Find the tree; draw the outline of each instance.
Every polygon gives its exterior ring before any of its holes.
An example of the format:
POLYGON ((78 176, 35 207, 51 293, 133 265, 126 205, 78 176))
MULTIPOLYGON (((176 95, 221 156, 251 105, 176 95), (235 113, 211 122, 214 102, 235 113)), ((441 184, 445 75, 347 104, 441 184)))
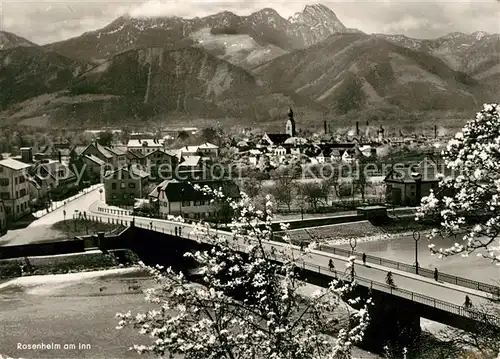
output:
POLYGON ((298 189, 299 195, 303 197, 306 202, 313 208, 316 213, 319 205, 324 198, 324 193, 321 185, 317 183, 304 183, 298 185, 298 189))
MULTIPOLYGON (((212 249, 185 254, 196 261, 201 278, 199 284, 190 283, 186 277, 170 268, 148 268, 160 285, 159 289, 147 290, 147 298, 155 308, 133 316, 130 312, 117 315, 120 320, 118 329, 130 324, 140 329, 140 333, 153 337, 151 345, 135 345, 134 349, 141 353, 151 353, 163 357, 179 355, 187 359, 258 359, 262 358, 291 359, 350 358, 352 346, 360 340, 367 325, 367 309, 370 301, 361 304, 361 310, 346 309, 352 313, 349 320, 341 321, 334 317, 334 310, 338 310, 341 303, 340 297, 352 289, 352 284, 341 284, 336 279, 326 288, 308 296, 303 290, 304 283, 299 280, 298 272, 304 255, 292 247, 289 236, 285 235, 285 245, 269 245, 273 215, 272 204, 268 201, 265 212, 255 210, 248 197, 244 196, 238 203, 231 202, 235 211, 233 236, 222 237, 214 233, 210 235, 202 225, 194 233, 212 245, 212 249), (238 246, 245 247, 245 255, 239 251, 238 246), (263 220, 265 224, 265 230, 259 225, 263 220)), ((223 200, 223 193, 216 193, 214 197, 223 200)))
POLYGON ((100 145, 109 147, 110 146, 112 145, 114 137, 113 133, 111 131, 107 130, 108 131, 101 132, 99 133, 98 142, 100 145))
POLYGON ((333 189, 335 194, 338 195, 339 182, 338 173, 336 170, 334 173, 327 174, 327 178, 323 179, 320 184, 325 201, 328 202, 328 199, 331 192, 332 187, 333 189))
POLYGON ((368 182, 366 174, 365 169, 366 160, 362 159, 358 162, 357 169, 357 173, 355 177, 353 179, 353 196, 357 193, 361 194, 362 199, 363 203, 365 201, 365 197, 366 189, 368 182))
POLYGON ((186 130, 185 132, 184 130, 179 132, 177 138, 181 140, 182 141, 183 141, 187 140, 190 136, 190 135, 186 130))
POLYGON ((441 222, 441 228, 433 231, 434 238, 442 231, 452 235, 462 235, 463 242, 446 249, 437 249, 431 244, 431 251, 442 256, 446 256, 458 254, 469 254, 474 252, 494 262, 500 263, 500 244, 498 240, 500 232, 500 165, 500 106, 494 105, 484 105, 483 110, 476 115, 475 119, 467 122, 463 129, 448 144, 447 148, 443 153, 443 157, 446 167, 453 172, 448 176, 441 176, 439 193, 432 192, 429 196, 422 199, 422 203, 417 215, 417 220, 424 220, 430 217, 438 217, 441 222))
POLYGON ((289 211, 291 210, 291 205, 293 201, 294 197, 294 192, 295 186, 293 177, 288 173, 284 173, 281 171, 274 174, 274 185, 271 191, 277 203, 286 205, 289 211))
POLYGON ((247 194, 250 198, 253 198, 257 196, 260 192, 262 188, 262 181, 257 178, 253 177, 248 177, 243 180, 243 184, 242 188, 243 192, 247 194))
POLYGON ((204 142, 208 142, 219 145, 220 143, 221 135, 219 132, 219 130, 213 127, 206 127, 208 128, 203 128, 201 132, 201 138, 204 142))

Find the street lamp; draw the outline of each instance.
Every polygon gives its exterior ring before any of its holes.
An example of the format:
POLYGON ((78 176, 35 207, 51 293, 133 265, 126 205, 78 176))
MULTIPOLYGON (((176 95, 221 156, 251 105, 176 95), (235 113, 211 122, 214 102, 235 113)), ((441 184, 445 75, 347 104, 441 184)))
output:
POLYGON ((418 257, 418 242, 420 238, 420 232, 415 230, 414 232, 413 230, 413 238, 415 242, 415 266, 416 274, 418 275, 419 268, 418 257))
MULTIPOLYGON (((351 238, 350 237, 349 242, 351 249, 351 256, 354 256, 356 245, 357 247, 357 239, 355 238, 351 238)), ((351 271, 351 280, 354 281, 355 274, 354 261, 354 259, 351 264, 352 264, 351 271)))

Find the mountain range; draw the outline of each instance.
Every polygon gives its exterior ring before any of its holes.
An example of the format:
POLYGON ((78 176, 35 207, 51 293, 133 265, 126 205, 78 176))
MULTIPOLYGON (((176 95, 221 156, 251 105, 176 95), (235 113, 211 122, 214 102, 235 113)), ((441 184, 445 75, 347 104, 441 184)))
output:
POLYGON ((371 110, 397 110, 401 113, 440 111, 466 112, 477 109, 483 102, 494 100, 499 94, 500 70, 500 35, 481 32, 470 34, 455 33, 433 40, 413 39, 402 35, 366 34, 358 30, 347 28, 328 7, 319 4, 306 6, 304 10, 287 19, 280 16, 275 10, 266 8, 246 16, 239 16, 228 11, 201 18, 185 19, 177 17, 137 18, 123 16, 101 29, 59 42, 40 46, 12 33, 0 32, 0 119, 17 123, 65 125, 88 125, 144 122, 149 120, 198 119, 212 119, 245 124, 281 121, 291 105, 299 117, 319 123, 326 118, 354 117, 371 110))

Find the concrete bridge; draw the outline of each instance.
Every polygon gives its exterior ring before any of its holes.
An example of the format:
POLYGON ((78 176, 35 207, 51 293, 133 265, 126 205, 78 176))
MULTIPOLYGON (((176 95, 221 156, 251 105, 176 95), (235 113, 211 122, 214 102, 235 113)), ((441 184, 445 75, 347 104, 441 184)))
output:
MULTIPOLYGON (((441 274, 447 281, 435 280, 424 275, 412 273, 407 270, 411 265, 390 261, 390 267, 381 258, 378 262, 374 256, 365 264, 361 263, 359 254, 340 249, 320 248, 323 250, 314 250, 303 260, 301 276, 311 284, 326 286, 335 276, 345 281, 351 281, 352 273, 345 273, 349 255, 355 255, 354 278, 358 284, 356 296, 371 297, 375 304, 370 312, 371 320, 366 336, 365 347, 374 350, 380 350, 382 346, 393 340, 410 343, 420 332, 420 318, 424 318, 465 330, 476 328, 479 322, 487 322, 500 327, 500 318, 487 317, 475 310, 463 306, 465 295, 469 296, 474 306, 485 304, 500 293, 500 288, 491 285, 449 275, 441 274), (385 278, 388 272, 392 272, 395 286, 390 286, 385 283, 385 278), (328 263, 331 258, 335 267, 333 271, 328 268, 328 263)), ((133 217, 126 213, 110 213, 92 212, 87 218, 94 221, 131 225, 134 237, 130 239, 135 242, 147 238, 156 238, 161 241, 167 240, 189 242, 196 248, 198 242, 203 242, 203 235, 194 233, 194 225, 165 220, 142 217, 133 217), (182 228, 176 234, 175 227, 182 228)), ((289 244, 265 240, 264 244, 267 249, 282 248, 289 244)), ((218 235, 233 238, 233 233, 213 229, 209 229, 210 233, 217 232, 218 235)), ((246 245, 243 241, 238 241, 237 245, 243 251, 246 245)), ((297 246, 290 246, 298 254, 301 249, 297 246)))

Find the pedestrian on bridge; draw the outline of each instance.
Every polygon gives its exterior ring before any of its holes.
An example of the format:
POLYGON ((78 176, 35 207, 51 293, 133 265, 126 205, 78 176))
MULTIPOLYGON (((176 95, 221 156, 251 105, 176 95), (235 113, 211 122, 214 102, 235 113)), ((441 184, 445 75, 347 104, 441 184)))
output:
POLYGON ((394 287, 395 287, 395 285, 392 273, 393 272, 389 271, 386 276, 386 282, 389 286, 394 287))
POLYGON ((152 231, 153 227, 153 223, 151 220, 150 224, 150 228, 152 231))
POLYGON ((334 271, 335 267, 332 259, 329 259, 329 264, 328 262, 329 269, 330 271, 334 271))
POLYGON ((435 281, 438 281, 438 270, 439 269, 435 268, 434 273, 434 277, 435 281))
POLYGON ((363 265, 366 265, 366 253, 363 253, 362 256, 363 265))
POLYGON ((472 307, 472 303, 470 298, 467 294, 465 297, 464 307, 467 309, 470 309, 472 307))
POLYGON ((175 228, 175 236, 178 236, 178 229, 176 225, 175 228))

